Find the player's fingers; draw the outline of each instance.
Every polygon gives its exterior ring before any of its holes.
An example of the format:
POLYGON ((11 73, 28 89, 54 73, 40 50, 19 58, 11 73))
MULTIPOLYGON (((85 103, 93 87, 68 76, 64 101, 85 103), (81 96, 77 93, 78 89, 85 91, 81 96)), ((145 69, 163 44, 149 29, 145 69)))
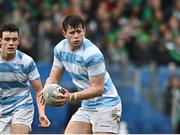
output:
POLYGON ((65 100, 63 99, 59 99, 61 100, 57 100, 53 102, 53 105, 58 106, 64 105, 65 104, 65 100))
POLYGON ((62 105, 66 102, 62 101, 57 101, 59 102, 56 101, 52 103, 58 105, 62 105))
POLYGON ((50 125, 50 121, 45 117, 40 117, 40 124, 37 126, 44 127, 48 127, 50 125))
POLYGON ((55 91, 53 91, 52 96, 56 98, 63 98, 64 97, 62 93, 55 91))
POLYGON ((43 106, 45 104, 45 100, 42 98, 40 102, 43 106))
POLYGON ((70 92, 66 89, 62 87, 62 92, 63 94, 68 93, 70 92))
POLYGON ((40 101, 40 102, 42 105, 45 104, 45 100, 44 100, 43 96, 41 96, 40 101))
POLYGON ((40 99, 40 103, 43 104, 45 103, 43 96, 43 92, 40 92, 38 95, 38 96, 40 99))
POLYGON ((45 128, 45 127, 49 127, 50 124, 42 123, 44 124, 40 123, 38 126, 45 128))
POLYGON ((43 91, 41 91, 38 95, 38 97, 41 97, 43 95, 43 91))
POLYGON ((56 96, 56 97, 62 99, 60 98, 64 98, 64 95, 62 93, 58 93, 56 96))

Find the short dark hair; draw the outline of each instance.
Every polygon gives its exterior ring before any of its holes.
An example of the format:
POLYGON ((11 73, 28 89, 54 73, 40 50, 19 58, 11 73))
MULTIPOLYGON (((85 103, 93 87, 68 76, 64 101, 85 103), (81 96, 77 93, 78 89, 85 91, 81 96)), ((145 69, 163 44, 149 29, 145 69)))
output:
POLYGON ((80 16, 76 15, 67 15, 69 16, 65 16, 67 17, 63 20, 62 25, 63 30, 66 32, 69 27, 71 27, 75 29, 79 28, 79 26, 82 26, 82 28, 85 28, 85 22, 84 21, 80 16))
POLYGON ((17 32, 19 36, 19 29, 15 26, 17 25, 11 24, 3 24, 0 28, 0 38, 2 38, 2 33, 6 31, 9 32, 17 32))

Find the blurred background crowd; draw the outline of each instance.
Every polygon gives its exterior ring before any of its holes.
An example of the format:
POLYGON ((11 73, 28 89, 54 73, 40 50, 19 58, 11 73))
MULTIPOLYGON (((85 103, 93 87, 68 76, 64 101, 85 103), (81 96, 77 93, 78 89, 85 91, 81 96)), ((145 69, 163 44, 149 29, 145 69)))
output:
POLYGON ((169 118, 174 129, 174 133, 180 133, 180 78, 179 80, 180 71, 180 0, 0 0, 0 24, 11 22, 17 25, 20 29, 21 43, 19 49, 30 55, 39 63, 51 63, 53 58, 53 48, 63 37, 61 30, 61 23, 66 15, 74 13, 82 16, 85 20, 87 24, 87 33, 86 37, 90 39, 95 45, 99 47, 105 57, 106 65, 108 65, 110 73, 114 79, 115 85, 119 88, 130 86, 133 86, 155 109, 164 114, 169 118))
POLYGON ((61 34, 61 22, 67 14, 75 13, 83 16, 87 23, 87 37, 91 39, 101 50, 104 54, 108 64, 119 64, 125 66, 130 63, 140 66, 154 62, 158 65, 172 65, 176 66, 180 64, 180 32, 179 28, 180 14, 180 0, 104 0, 39 0, 0 0, 0 6, 1 10, 0 15, 1 16, 0 23, 8 22, 12 22, 19 26, 22 40, 21 49, 33 56, 36 61, 47 62, 51 61, 50 57, 49 57, 52 52, 52 48, 63 38, 61 34), (48 54, 45 57, 44 54, 48 54))

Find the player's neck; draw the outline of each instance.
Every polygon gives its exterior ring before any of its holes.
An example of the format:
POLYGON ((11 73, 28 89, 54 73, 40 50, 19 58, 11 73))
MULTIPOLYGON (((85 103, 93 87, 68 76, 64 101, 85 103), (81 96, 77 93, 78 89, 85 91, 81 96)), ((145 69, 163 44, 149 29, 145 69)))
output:
POLYGON ((70 50, 74 52, 74 51, 79 50, 82 46, 83 45, 75 46, 70 45, 70 50))
POLYGON ((8 61, 14 59, 16 54, 10 54, 2 53, 2 51, 0 55, 1 59, 8 61))

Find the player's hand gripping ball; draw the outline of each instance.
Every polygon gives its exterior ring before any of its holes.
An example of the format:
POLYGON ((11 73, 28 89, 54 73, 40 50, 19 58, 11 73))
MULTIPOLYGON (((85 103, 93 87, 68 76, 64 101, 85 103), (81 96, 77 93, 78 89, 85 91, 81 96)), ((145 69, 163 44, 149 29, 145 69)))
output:
POLYGON ((62 94, 64 94, 64 90, 63 89, 60 85, 56 84, 48 84, 43 90, 43 97, 45 101, 48 105, 55 105, 53 103, 55 100, 59 98, 60 94, 64 95, 62 94))

